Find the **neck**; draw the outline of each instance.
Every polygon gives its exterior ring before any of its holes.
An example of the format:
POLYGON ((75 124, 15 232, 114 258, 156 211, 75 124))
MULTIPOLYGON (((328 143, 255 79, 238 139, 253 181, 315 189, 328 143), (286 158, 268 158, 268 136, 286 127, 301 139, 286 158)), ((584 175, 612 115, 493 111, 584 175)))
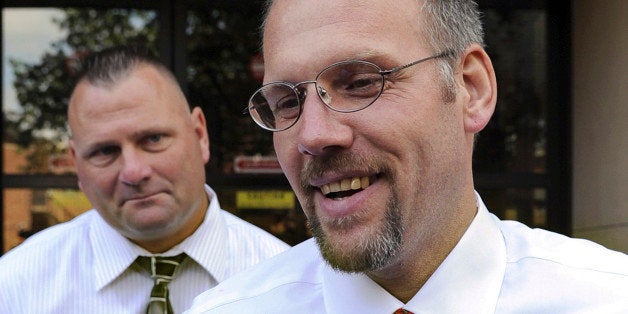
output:
POLYGON ((404 250, 398 257, 387 266, 381 269, 366 273, 369 277, 401 302, 406 303, 415 296, 458 243, 476 215, 477 209, 474 196, 474 203, 466 210, 450 218, 443 226, 438 234, 428 235, 415 235, 411 237, 421 239, 417 241, 408 240, 404 250))
POLYGON ((187 222, 176 231, 169 234, 160 234, 160 236, 154 239, 136 240, 131 239, 133 242, 150 252, 155 254, 160 253, 164 253, 185 240, 197 230, 204 220, 209 204, 209 200, 206 194, 203 194, 203 197, 190 217, 187 217, 187 222))
POLYGON ((455 246, 456 243, 449 243, 445 246, 442 242, 437 245, 430 245, 421 250, 415 250, 405 258, 395 262, 383 269, 367 273, 369 277, 401 302, 406 303, 415 296, 440 265, 455 246))

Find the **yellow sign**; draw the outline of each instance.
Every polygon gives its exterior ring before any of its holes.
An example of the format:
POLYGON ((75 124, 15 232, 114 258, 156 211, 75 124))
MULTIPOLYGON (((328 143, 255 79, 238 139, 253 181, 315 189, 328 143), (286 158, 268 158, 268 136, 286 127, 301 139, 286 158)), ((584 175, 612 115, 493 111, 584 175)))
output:
POLYGON ((236 191, 236 205, 238 209, 276 209, 287 210, 295 207, 295 197, 293 191, 269 190, 257 190, 253 191, 236 191))

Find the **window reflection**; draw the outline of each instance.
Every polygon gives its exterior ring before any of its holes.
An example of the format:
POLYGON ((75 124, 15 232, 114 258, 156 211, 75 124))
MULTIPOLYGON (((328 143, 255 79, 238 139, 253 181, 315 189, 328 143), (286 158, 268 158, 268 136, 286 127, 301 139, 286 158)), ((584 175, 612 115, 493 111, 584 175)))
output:
POLYGON ((511 172, 546 173, 546 155, 547 110, 546 45, 546 10, 530 10, 511 10, 505 11, 487 10, 484 19, 486 32, 487 50, 494 64, 498 86, 498 99, 495 112, 489 124, 479 135, 476 149, 474 169, 478 172, 511 172))
MULTIPOLYGON (((159 31, 157 10, 110 9, 4 8, 3 13, 3 85, 2 100, 4 129, 3 150, 3 174, 61 174, 74 171, 65 152, 67 135, 65 111, 75 62, 82 55, 114 44, 141 43, 156 51, 159 31), (15 20, 33 23, 35 28, 10 24, 15 20)), ((179 78, 187 88, 187 95, 191 104, 203 107, 208 120, 212 154, 208 169, 212 178, 218 178, 215 188, 225 208, 247 219, 258 223, 283 237, 292 236, 284 230, 293 220, 298 221, 295 239, 307 236, 301 208, 285 211, 241 209, 236 206, 236 193, 252 185, 265 189, 290 188, 285 184, 260 184, 262 176, 234 174, 234 160, 239 156, 273 156, 272 133, 259 130, 248 117, 240 114, 250 95, 261 83, 259 40, 259 27, 262 1, 192 1, 186 2, 183 15, 174 18, 185 24, 182 37, 165 39, 176 43, 172 56, 186 56, 177 61, 185 65, 185 77, 179 78)), ((494 117, 478 139, 474 161, 475 173, 488 173, 506 177, 514 173, 546 175, 547 98, 546 56, 546 9, 501 9, 485 10, 487 48, 497 72, 499 88, 498 103, 494 117)), ((5 251, 20 239, 19 234, 26 235, 42 226, 67 219, 63 214, 46 212, 52 197, 46 189, 5 189, 4 208, 5 251)), ((478 189, 491 210, 503 218, 520 220, 531 226, 546 226, 546 181, 538 180, 522 188, 478 189)))
POLYGON ((87 210, 91 207, 89 202, 83 194, 77 190, 47 189, 4 189, 4 236, 5 242, 3 246, 5 252, 14 247, 33 234, 55 224, 67 221, 79 215, 87 210))
POLYGON ((242 115, 241 111, 247 104, 249 96, 261 85, 261 77, 252 71, 252 67, 259 57, 260 33, 259 29, 261 8, 261 1, 194 1, 187 12, 187 24, 186 31, 187 39, 186 52, 188 64, 187 75, 188 96, 192 104, 204 106, 208 121, 212 153, 209 168, 211 172, 228 174, 233 172, 233 164, 235 157, 242 155, 246 156, 257 155, 273 155, 272 133, 260 130, 248 116, 242 115))
POLYGON ((43 173, 52 172, 50 168, 50 158, 64 154, 69 133, 67 128, 65 111, 75 78, 77 60, 92 51, 118 44, 139 44, 155 50, 157 33, 156 13, 152 11, 125 9, 100 10, 67 8, 63 9, 16 9, 8 8, 3 10, 3 47, 6 47, 3 56, 3 92, 3 121, 5 126, 3 143, 18 144, 27 163, 16 170, 23 173, 43 173))
POLYGON ((490 211, 502 219, 509 220, 514 220, 522 222, 531 227, 547 228, 547 202, 546 189, 542 188, 535 188, 533 189, 501 189, 497 190, 487 189, 480 189, 478 190, 489 211, 490 211))
MULTIPOLYGON (((22 175, 21 182, 27 182, 26 186, 38 186, 37 178, 27 176, 34 174, 59 174, 72 173, 74 168, 67 154, 67 141, 69 134, 66 123, 66 108, 74 81, 78 59, 96 50, 119 44, 135 44, 145 46, 155 51, 158 31, 156 10, 115 9, 102 10, 67 8, 3 8, 2 13, 3 80, 2 84, 3 150, 3 174, 22 175)), ((3 188, 3 251, 10 249, 34 233, 54 224, 71 219, 90 207, 83 194, 76 190, 40 189, 11 189, 3 188)))

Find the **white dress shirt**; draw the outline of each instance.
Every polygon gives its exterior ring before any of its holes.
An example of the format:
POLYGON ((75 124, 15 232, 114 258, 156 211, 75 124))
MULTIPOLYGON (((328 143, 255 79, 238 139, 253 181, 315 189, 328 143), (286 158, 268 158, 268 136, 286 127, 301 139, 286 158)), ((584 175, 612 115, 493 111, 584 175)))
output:
POLYGON ((188 313, 368 313, 388 314, 402 307, 416 314, 423 313, 628 313, 628 257, 624 254, 612 251, 589 241, 569 238, 562 235, 539 229, 531 229, 518 222, 502 221, 488 212, 478 195, 478 213, 457 245, 421 289, 407 304, 403 304, 364 274, 351 274, 335 271, 322 259, 315 241, 309 240, 242 273, 235 276, 196 298, 188 313))
MULTIPOLYGON (((132 264, 138 255, 152 255, 128 240, 107 224, 96 211, 92 209, 68 222, 51 227, 34 235, 0 258, 0 313, 145 313, 153 281, 147 272, 132 264)), ((190 257, 183 262, 169 285, 170 297, 175 313, 179 313, 188 308, 195 296, 240 271, 280 252, 286 250, 289 246, 257 227, 244 221, 221 209, 214 191, 206 185, 206 190, 210 199, 209 207, 202 224, 191 236, 170 250, 160 255, 171 256, 184 252, 190 257)))

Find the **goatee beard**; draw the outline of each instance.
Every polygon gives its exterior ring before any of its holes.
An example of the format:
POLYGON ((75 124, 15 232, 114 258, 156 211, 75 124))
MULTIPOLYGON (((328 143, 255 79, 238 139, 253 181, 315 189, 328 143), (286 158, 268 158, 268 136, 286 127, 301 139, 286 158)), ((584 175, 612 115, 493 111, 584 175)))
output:
POLYGON ((369 160, 351 155, 344 154, 335 156, 324 160, 314 159, 303 170, 301 178, 301 187, 305 194, 302 204, 308 216, 308 226, 315 237, 323 258, 335 269, 347 272, 364 272, 378 270, 389 264, 402 248, 403 231, 402 218, 399 199, 393 186, 385 208, 379 209, 364 209, 358 210, 356 215, 334 219, 325 219, 321 221, 316 212, 313 196, 316 188, 308 184, 308 178, 313 177, 319 177, 327 173, 343 169, 359 170, 389 175, 389 182, 395 182, 391 170, 385 163, 369 160), (359 213, 371 213, 384 211, 384 217, 379 226, 375 226, 371 234, 363 234, 351 248, 337 247, 330 235, 325 233, 323 226, 341 233, 343 229, 348 229, 364 220, 359 217, 359 213))
MULTIPOLYGON (((361 238, 355 242, 351 248, 339 247, 335 246, 330 236, 324 232, 320 219, 316 214, 313 214, 308 221, 308 225, 316 239, 322 255, 329 265, 338 270, 348 272, 365 272, 378 270, 389 264, 391 260, 395 257, 402 247, 402 240, 403 230, 401 212, 396 197, 391 197, 386 207, 385 212, 384 219, 372 234, 363 234, 361 238)), ((357 219, 350 217, 346 217, 339 220, 333 220, 326 224, 328 229, 336 227, 340 229, 344 227, 349 228, 357 219)), ((311 213, 315 213, 313 207, 311 213)))

